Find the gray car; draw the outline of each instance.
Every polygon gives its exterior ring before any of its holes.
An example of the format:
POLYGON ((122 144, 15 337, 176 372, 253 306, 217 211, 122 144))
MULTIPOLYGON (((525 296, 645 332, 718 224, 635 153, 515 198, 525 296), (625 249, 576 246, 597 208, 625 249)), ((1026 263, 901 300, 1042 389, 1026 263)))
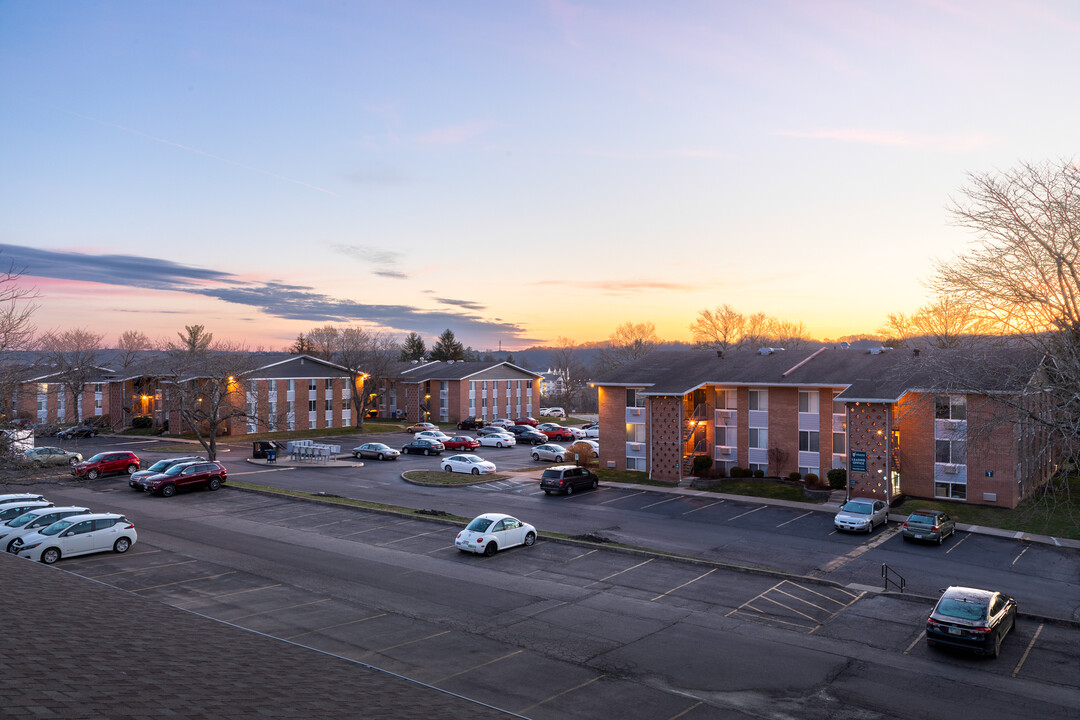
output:
POLYGON ((28 449, 22 455, 23 460, 36 466, 46 466, 73 465, 82 461, 83 457, 80 453, 72 452, 53 446, 41 446, 28 449))
POLYGON ((903 540, 925 540, 935 542, 940 545, 946 537, 955 533, 955 520, 943 511, 933 510, 914 510, 903 524, 903 540))
POLYGON ((840 509, 834 518, 834 525, 837 530, 872 533, 876 526, 888 524, 888 506, 883 500, 871 498, 860 498, 850 498, 840 509))

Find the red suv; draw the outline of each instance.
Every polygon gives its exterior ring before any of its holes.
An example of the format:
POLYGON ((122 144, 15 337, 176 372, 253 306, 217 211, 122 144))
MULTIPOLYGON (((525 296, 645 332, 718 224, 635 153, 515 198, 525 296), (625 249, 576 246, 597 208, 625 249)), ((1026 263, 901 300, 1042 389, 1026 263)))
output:
POLYGON ((144 491, 168 497, 173 496, 178 491, 183 491, 205 487, 209 490, 217 490, 227 481, 227 472, 223 465, 215 461, 201 461, 175 464, 163 472, 141 479, 139 485, 144 491))
POLYGON ((104 474, 117 473, 125 473, 129 475, 139 470, 141 463, 140 459, 132 452, 106 452, 97 454, 85 461, 71 466, 71 473, 78 477, 85 477, 92 480, 104 474))

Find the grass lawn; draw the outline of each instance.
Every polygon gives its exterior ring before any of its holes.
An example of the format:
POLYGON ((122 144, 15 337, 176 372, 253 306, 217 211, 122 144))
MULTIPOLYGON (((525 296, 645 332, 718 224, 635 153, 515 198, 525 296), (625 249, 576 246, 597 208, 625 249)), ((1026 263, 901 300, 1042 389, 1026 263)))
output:
POLYGON ((452 473, 443 471, 423 470, 412 470, 404 473, 404 477, 412 481, 431 485, 452 486, 470 485, 480 482, 487 482, 508 479, 509 475, 498 474, 482 475, 478 476, 461 473, 452 473))

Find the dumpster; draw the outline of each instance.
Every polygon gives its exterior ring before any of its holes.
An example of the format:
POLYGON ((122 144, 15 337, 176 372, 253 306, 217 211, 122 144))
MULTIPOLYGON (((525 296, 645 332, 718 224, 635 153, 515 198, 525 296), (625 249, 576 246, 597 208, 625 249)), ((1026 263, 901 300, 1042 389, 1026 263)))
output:
POLYGON ((258 459, 266 458, 266 452, 269 450, 276 450, 274 443, 270 441, 255 441, 253 444, 253 458, 258 459))

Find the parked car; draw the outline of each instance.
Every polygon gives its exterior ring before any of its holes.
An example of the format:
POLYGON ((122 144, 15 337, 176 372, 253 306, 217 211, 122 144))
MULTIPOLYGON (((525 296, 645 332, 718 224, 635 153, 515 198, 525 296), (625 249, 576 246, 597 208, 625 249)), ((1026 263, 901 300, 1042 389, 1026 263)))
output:
MULTIPOLYGON (((599 444, 596 440, 582 439, 577 439, 569 448, 571 452, 575 452, 576 447, 580 445, 587 446, 591 451, 591 457, 595 458, 599 456, 599 444)), ((579 448, 576 452, 579 454, 583 454, 579 448)))
POLYGON ((442 442, 426 438, 414 438, 414 440, 401 448, 401 452, 405 454, 439 455, 445 448, 442 442))
POLYGON ((143 489, 140 484, 143 479, 164 472, 174 465, 185 463, 203 461, 203 458, 196 456, 186 456, 163 459, 156 462, 148 468, 144 470, 140 470, 132 474, 129 479, 129 486, 133 489, 142 491, 143 489))
POLYGON ((902 536, 905 541, 914 539, 933 541, 940 545, 946 537, 955 533, 955 520, 943 511, 933 510, 915 510, 908 517, 903 526, 902 536))
POLYGON ((926 622, 926 636, 929 647, 947 646, 970 650, 993 657, 998 657, 1002 640, 1015 626, 1017 603, 1013 598, 1000 592, 956 586, 945 589, 926 622))
POLYGON ((574 440, 581 440, 587 438, 587 432, 578 427, 572 426, 566 426, 565 430, 566 428, 572 435, 574 440))
POLYGON ((48 466, 73 465, 83 460, 83 456, 76 452, 70 452, 60 448, 51 446, 41 446, 25 450, 22 455, 23 460, 36 466, 48 466))
POLYGON ((452 437, 451 436, 439 430, 425 430, 414 434, 414 438, 425 438, 435 440, 440 442, 444 442, 452 437))
POLYGON ((599 438, 599 423, 588 423, 580 427, 585 433, 586 438, 599 438))
POLYGON ((392 448, 382 443, 365 443, 352 449, 353 456, 358 459, 371 458, 381 461, 388 460, 395 460, 402 454, 397 450, 392 448))
POLYGON ((882 500, 878 499, 857 497, 849 499, 840 509, 834 518, 835 529, 871 533, 877 525, 886 525, 888 521, 888 505, 882 500))
POLYGON ((560 407, 552 407, 548 408, 541 408, 539 415, 546 417, 565 417, 566 415, 564 409, 560 407))
POLYGON ((499 448, 510 447, 516 445, 516 439, 512 434, 506 433, 490 434, 482 436, 479 441, 482 446, 491 446, 499 448))
POLYGON ((140 484, 144 491, 170 498, 178 492, 204 488, 214 492, 227 482, 227 471, 221 463, 214 461, 202 461, 172 465, 165 472, 141 479, 140 484))
POLYGON ((560 440, 571 441, 575 439, 573 433, 567 428, 557 423, 541 423, 537 429, 544 434, 550 440, 560 440))
POLYGON ((470 436, 454 436, 442 442, 447 450, 470 450, 480 447, 480 442, 476 439, 470 436))
POLYGON ((493 426, 505 429, 513 426, 516 424, 514 421, 507 418, 497 418, 492 420, 489 424, 493 426))
POLYGON ((588 469, 570 465, 559 466, 549 467, 542 473, 540 486, 547 495, 553 492, 564 493, 568 495, 579 489, 597 489, 600 480, 597 475, 588 469))
POLYGON ((461 454, 452 456, 442 461, 442 467, 445 472, 461 472, 476 475, 496 473, 496 464, 486 460, 479 456, 471 454, 461 454))
POLYGON ((459 550, 492 556, 499 550, 521 545, 530 546, 534 544, 537 536, 535 527, 508 515, 490 513, 478 516, 463 530, 456 536, 455 545, 459 550))
POLYGON ((117 473, 126 473, 130 475, 139 470, 141 464, 140 460, 133 452, 108 452, 100 453, 83 462, 77 463, 71 467, 71 473, 78 477, 85 477, 91 480, 95 479, 101 475, 117 473))
POLYGON ((0 505, 2 505, 24 501, 41 500, 45 499, 43 495, 32 493, 15 493, 13 494, 0 494, 0 505))
POLYGON ((25 500, 23 501, 13 502, 0 505, 0 523, 6 522, 15 518, 29 511, 42 508, 53 507, 53 503, 46 500, 25 500))
POLYGON ((474 416, 469 416, 458 423, 457 428, 460 430, 476 430, 485 426, 487 423, 483 420, 474 416))
POLYGON ((547 436, 528 425, 517 425, 508 429, 519 443, 529 443, 535 445, 543 444, 548 442, 547 436))
POLYGON ((9 553, 14 552, 15 540, 27 534, 40 530, 56 521, 72 515, 85 514, 90 512, 88 508, 76 506, 55 507, 55 506, 38 508, 27 511, 7 521, 0 526, 0 548, 9 553))
POLYGON ((419 422, 406 428, 405 432, 413 434, 427 430, 438 430, 437 426, 429 422, 419 422))
POLYGON ((498 426, 486 425, 475 432, 480 437, 491 434, 500 434, 505 433, 509 430, 498 426))
POLYGON ((565 447, 557 444, 543 444, 533 448, 532 453, 532 457, 534 461, 544 461, 563 462, 567 456, 567 451, 565 447))
POLYGON ((138 540, 134 525, 125 516, 112 513, 92 513, 63 518, 40 530, 17 539, 14 551, 20 557, 51 564, 62 558, 112 550, 118 553, 124 553, 138 540))
POLYGON ((528 426, 535 427, 538 425, 538 421, 534 418, 526 416, 527 417, 519 417, 514 420, 515 425, 522 426, 528 426))
POLYGON ((61 430, 57 433, 57 437, 65 439, 84 438, 94 438, 98 433, 98 427, 83 424, 70 427, 61 430))

